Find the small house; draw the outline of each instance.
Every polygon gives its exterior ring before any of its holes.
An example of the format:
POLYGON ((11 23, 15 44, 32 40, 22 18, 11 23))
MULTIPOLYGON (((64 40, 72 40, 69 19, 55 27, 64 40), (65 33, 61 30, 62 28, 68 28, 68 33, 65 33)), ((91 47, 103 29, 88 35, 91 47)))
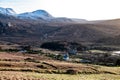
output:
POLYGON ((67 53, 63 55, 63 60, 68 61, 69 59, 69 55, 67 53))

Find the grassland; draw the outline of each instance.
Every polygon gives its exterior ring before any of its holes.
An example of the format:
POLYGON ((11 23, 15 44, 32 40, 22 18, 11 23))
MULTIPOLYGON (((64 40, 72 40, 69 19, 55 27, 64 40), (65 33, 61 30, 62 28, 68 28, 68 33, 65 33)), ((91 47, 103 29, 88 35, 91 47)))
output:
POLYGON ((75 75, 61 74, 45 74, 41 73, 27 72, 11 72, 7 71, 7 72, 2 71, 1 73, 0 71, 1 76, 0 74, 0 80, 120 80, 120 76, 119 75, 105 74, 79 74, 75 75))
MULTIPOLYGON (((35 77, 46 78, 44 79, 51 80, 120 80, 120 76, 118 75, 104 74, 88 74, 90 75, 86 74, 83 74, 73 75, 59 74, 35 74, 35 77)), ((34 74, 33 75, 34 77, 34 74)))
POLYGON ((0 52, 0 80, 120 80, 120 67, 111 67, 96 65, 91 64, 75 63, 63 61, 54 60, 51 58, 44 55, 36 54, 32 54, 16 52, 0 52), (68 72, 68 70, 72 70, 72 72, 68 72), (74 74, 71 74, 72 73, 74 74))

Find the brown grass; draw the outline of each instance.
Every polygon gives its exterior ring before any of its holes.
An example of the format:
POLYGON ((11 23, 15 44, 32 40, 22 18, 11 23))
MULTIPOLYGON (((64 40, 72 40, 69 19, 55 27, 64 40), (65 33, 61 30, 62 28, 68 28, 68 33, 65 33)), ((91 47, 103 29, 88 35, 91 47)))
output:
MULTIPOLYGON (((24 72, 14 72, 8 71, 4 72, 6 71, 1 71, 0 74, 0 80, 47 80, 43 78, 37 78, 33 76, 30 76, 29 73, 24 73, 26 72, 22 73, 24 72)), ((33 74, 34 74, 34 73, 33 72, 33 74)))
POLYGON ((1 60, 0 61, 0 71, 8 71, 29 72, 44 73, 51 73, 64 74, 68 73, 69 75, 68 71, 71 70, 75 71, 80 74, 98 74, 103 73, 116 74, 120 74, 120 68, 118 67, 109 67, 94 65, 87 64, 75 63, 66 62, 62 61, 58 61, 52 60, 46 57, 45 56, 45 60, 43 60, 44 56, 41 56, 37 54, 30 54, 14 53, 9 53, 1 52, 0 55, 1 60))

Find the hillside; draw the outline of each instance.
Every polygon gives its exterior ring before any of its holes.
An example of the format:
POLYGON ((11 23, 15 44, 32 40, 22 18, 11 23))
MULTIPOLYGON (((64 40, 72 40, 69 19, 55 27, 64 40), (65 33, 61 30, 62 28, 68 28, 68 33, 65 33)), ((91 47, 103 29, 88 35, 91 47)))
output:
MULTIPOLYGON (((120 20, 118 19, 110 20, 92 21, 87 21, 83 19, 79 19, 61 18, 56 18, 51 16, 50 14, 43 10, 39 10, 31 12, 20 14, 18 15, 22 15, 21 17, 14 13, 16 15, 7 15, 12 13, 15 12, 11 9, 8 10, 12 10, 12 11, 8 11, 8 14, 6 15, 4 15, 1 11, 0 14, 0 40, 3 41, 15 43, 21 44, 38 45, 38 47, 41 43, 45 42, 56 41, 64 41, 82 43, 96 43, 102 42, 103 44, 105 39, 107 43, 113 43, 107 39, 105 38, 112 38, 116 36, 120 35, 120 29, 119 25, 120 20), (34 17, 37 19, 31 19, 31 17, 34 18, 34 17), (46 18, 46 19, 43 18, 47 17, 46 18), (11 13, 9 12, 13 12, 11 13), (27 16, 27 20, 26 18, 27 16), (48 18, 50 19, 47 19, 48 18)), ((119 39, 115 44, 119 43, 119 39)), ((7 8, 4 10, 8 9, 9 8, 7 8)), ((113 39, 112 40, 113 42, 113 39)), ((114 43, 113 44, 114 46, 114 43)))
POLYGON ((86 23, 82 24, 70 23, 45 23, 37 21, 35 21, 29 20, 31 21, 17 19, 13 17, 10 17, 6 18, 1 18, 1 27, 2 27, 0 32, 2 31, 0 39, 6 41, 8 41, 20 43, 27 42, 27 43, 32 42, 34 43, 35 42, 37 43, 45 41, 52 41, 56 40, 67 41, 86 42, 91 42, 96 41, 103 38, 112 37, 119 35, 120 35, 120 31, 119 33, 120 27, 118 26, 110 25, 104 24, 106 25, 100 24, 94 24, 86 23), (34 40, 32 39, 30 38, 34 38, 34 40))

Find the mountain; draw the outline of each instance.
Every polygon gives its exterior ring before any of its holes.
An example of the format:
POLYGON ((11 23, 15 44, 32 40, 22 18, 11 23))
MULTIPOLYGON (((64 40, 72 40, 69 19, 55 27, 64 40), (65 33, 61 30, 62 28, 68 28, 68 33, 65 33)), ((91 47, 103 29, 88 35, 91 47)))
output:
POLYGON ((44 10, 35 10, 37 11, 23 13, 22 14, 18 14, 18 16, 17 17, 21 19, 31 19, 38 20, 39 19, 48 20, 53 18, 52 15, 51 15, 47 12, 44 10))
POLYGON ((82 22, 80 23, 87 22, 87 20, 81 19, 75 19, 63 17, 59 17, 58 19, 58 17, 54 17, 47 12, 48 11, 42 10, 35 10, 37 11, 23 13, 22 14, 18 14, 17 17, 21 19, 25 19, 38 20, 45 20, 43 21, 48 22, 61 23, 69 23, 74 22, 79 23, 82 22))
POLYGON ((43 10, 38 10, 36 11, 30 12, 28 13, 18 14, 14 16, 8 15, 6 15, 1 12, 0 15, 0 41, 13 42, 13 43, 26 44, 35 45, 39 45, 44 42, 57 41, 64 41, 82 43, 102 43, 106 42, 111 43, 110 38, 113 42, 114 39, 116 39, 115 45, 116 44, 120 41, 118 40, 117 40, 120 34, 120 20, 118 19, 111 20, 95 21, 87 21, 83 19, 79 19, 63 18, 65 17, 60 18, 56 18, 50 15, 50 14, 43 10), (23 15, 24 16, 19 16, 19 15, 23 15), (104 41, 105 40, 107 41, 104 41))
POLYGON ((28 20, 34 20, 47 23, 52 23, 50 22, 55 23, 82 23, 87 22, 87 20, 81 19, 75 19, 62 17, 56 18, 58 17, 54 17, 46 11, 44 10, 38 10, 31 12, 27 12, 19 14, 16 14, 16 13, 13 9, 9 8, 4 8, 0 7, 0 14, 11 17, 11 16, 19 19, 28 20))
POLYGON ((0 13, 6 15, 15 15, 17 13, 11 8, 4 8, 0 7, 0 13))
POLYGON ((99 40, 102 39, 116 36, 120 35, 120 27, 116 27, 113 25, 106 24, 106 25, 101 24, 97 24, 83 23, 85 24, 77 23, 52 23, 54 22, 48 23, 42 23, 38 21, 25 20, 17 19, 13 17, 12 18, 12 19, 8 17, 4 18, 5 19, 0 18, 1 22, 0 29, 0 40, 3 41, 9 42, 23 44, 36 45, 40 46, 39 45, 44 42, 57 41, 66 41, 70 42, 85 43, 94 43, 99 40))
POLYGON ((97 41, 97 43, 101 43, 107 45, 117 45, 118 46, 119 45, 120 47, 120 35, 116 36, 113 36, 104 38, 97 41))
POLYGON ((88 21, 84 19, 76 19, 63 17, 58 17, 60 18, 54 18, 50 20, 50 22, 59 23, 59 22, 64 23, 86 23, 88 21))

